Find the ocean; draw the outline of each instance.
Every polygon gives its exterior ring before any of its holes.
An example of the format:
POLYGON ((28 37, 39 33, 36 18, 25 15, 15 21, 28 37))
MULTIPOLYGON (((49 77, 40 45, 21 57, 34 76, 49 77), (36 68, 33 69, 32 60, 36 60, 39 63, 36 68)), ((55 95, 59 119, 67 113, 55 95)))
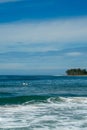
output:
POLYGON ((0 130, 87 130, 87 77, 85 76, 34 76, 0 76, 0 130))

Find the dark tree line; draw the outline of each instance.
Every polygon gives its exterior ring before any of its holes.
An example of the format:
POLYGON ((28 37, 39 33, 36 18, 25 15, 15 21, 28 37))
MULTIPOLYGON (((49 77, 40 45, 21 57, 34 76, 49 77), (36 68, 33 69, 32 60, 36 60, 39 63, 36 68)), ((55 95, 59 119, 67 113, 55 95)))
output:
POLYGON ((87 75, 87 73, 86 69, 82 69, 78 68, 79 69, 68 69, 66 72, 67 75, 87 75))

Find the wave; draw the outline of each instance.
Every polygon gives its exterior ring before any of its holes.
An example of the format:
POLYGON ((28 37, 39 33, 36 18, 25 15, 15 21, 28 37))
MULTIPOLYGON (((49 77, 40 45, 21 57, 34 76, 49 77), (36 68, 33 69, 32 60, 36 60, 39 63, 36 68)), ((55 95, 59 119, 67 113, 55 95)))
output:
POLYGON ((12 97, 4 98, 0 98, 0 105, 5 105, 5 104, 9 105, 14 104, 22 104, 28 102, 28 103, 41 102, 46 102, 49 97, 47 96, 20 96, 16 97, 12 97))
MULTIPOLYGON (((11 105, 0 106, 0 129, 3 130, 1 129, 13 130, 11 129, 18 130, 31 130, 29 129, 36 130, 44 130, 44 129, 48 130, 52 129, 53 130, 84 130, 82 129, 86 130, 87 128, 87 97, 61 97, 43 96, 39 96, 35 95, 37 96, 23 96, 11 98, 2 98, 4 103, 11 104, 13 104, 11 105), (12 103, 16 104, 17 105, 13 105, 14 104, 12 103)), ((0 104, 1 102, 1 97, 0 99, 0 104)))
POLYGON ((41 103, 60 103, 64 102, 69 103, 87 103, 87 97, 59 97, 45 96, 41 96, 35 95, 33 96, 25 96, 11 97, 6 97, 0 98, 0 105, 15 105, 20 104, 18 105, 24 104, 24 105, 28 104, 41 103))

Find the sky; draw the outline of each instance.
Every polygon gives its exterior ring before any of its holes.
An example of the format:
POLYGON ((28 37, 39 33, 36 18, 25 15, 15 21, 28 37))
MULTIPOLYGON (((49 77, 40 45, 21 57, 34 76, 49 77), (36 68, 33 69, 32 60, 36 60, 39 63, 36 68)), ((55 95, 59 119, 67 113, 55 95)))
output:
POLYGON ((3 75, 65 75, 65 71, 68 69, 73 68, 83 68, 87 69, 87 14, 87 0, 71 0, 73 1, 67 0, 0 0, 0 74, 3 75))

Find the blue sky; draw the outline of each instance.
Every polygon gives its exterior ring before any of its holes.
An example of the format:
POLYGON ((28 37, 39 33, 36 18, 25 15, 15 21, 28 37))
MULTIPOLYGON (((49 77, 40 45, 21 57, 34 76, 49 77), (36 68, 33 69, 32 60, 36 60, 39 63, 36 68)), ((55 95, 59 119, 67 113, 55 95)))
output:
POLYGON ((60 75, 65 73, 63 72, 68 68, 78 68, 78 67, 87 69, 87 14, 87 0, 72 0, 74 1, 66 0, 0 0, 0 74, 28 74, 30 75, 37 74, 35 75, 42 74, 60 75))

